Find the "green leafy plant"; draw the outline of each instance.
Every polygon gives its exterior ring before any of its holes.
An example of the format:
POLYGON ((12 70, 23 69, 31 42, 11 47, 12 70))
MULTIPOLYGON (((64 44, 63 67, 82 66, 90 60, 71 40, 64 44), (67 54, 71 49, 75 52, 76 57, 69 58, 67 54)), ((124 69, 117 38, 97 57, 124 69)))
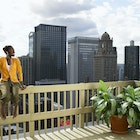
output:
POLYGON ((139 127, 140 125, 140 87, 135 88, 132 86, 128 85, 127 87, 124 87, 124 91, 121 94, 123 95, 124 101, 121 106, 122 112, 122 113, 127 115, 127 120, 129 125, 136 127, 139 127))
POLYGON ((119 110, 122 117, 121 110, 120 112, 121 108, 121 107, 119 103, 122 99, 120 96, 119 98, 114 95, 114 94, 116 87, 107 87, 105 83, 101 80, 99 82, 99 88, 97 90, 97 94, 92 97, 91 100, 93 100, 93 106, 95 111, 95 115, 97 123, 99 123, 100 120, 105 121, 105 122, 109 127, 110 121, 110 116, 114 115, 115 114, 119 114, 117 113, 119 110))
POLYGON ((101 80, 99 82, 99 88, 97 89, 97 93, 90 99, 93 100, 93 106, 97 123, 101 120, 106 123, 109 128, 110 121, 110 117, 113 115, 118 115, 119 118, 123 118, 121 117, 125 115, 127 116, 127 120, 129 125, 137 127, 140 126, 140 87, 138 88, 134 88, 131 86, 124 87, 124 89, 121 93, 116 96, 115 93, 116 87, 107 87, 105 83, 101 80))

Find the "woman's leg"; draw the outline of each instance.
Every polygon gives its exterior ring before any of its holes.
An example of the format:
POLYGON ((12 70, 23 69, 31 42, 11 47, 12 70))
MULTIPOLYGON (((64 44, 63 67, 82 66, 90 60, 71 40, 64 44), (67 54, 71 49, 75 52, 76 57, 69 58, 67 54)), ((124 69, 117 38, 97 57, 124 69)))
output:
POLYGON ((0 82, 0 109, 1 117, 4 121, 6 118, 6 105, 10 100, 10 95, 11 97, 10 92, 10 86, 8 81, 6 82, 0 82))
POLYGON ((12 83, 12 100, 14 104, 13 109, 13 117, 14 119, 17 115, 18 104, 20 100, 20 98, 18 93, 19 87, 19 83, 12 83))

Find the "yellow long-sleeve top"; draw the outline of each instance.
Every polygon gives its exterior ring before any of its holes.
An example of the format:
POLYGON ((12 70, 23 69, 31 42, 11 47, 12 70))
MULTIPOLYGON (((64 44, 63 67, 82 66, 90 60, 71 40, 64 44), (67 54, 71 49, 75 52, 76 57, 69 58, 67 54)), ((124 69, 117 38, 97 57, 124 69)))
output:
POLYGON ((10 66, 10 70, 8 72, 8 69, 6 65, 7 62, 6 57, 1 57, 0 60, 0 69, 1 77, 1 81, 7 81, 8 79, 9 78, 10 78, 12 82, 20 82, 18 81, 22 82, 23 81, 22 70, 21 64, 19 59, 17 58, 10 58, 12 59, 11 63, 12 62, 10 66))

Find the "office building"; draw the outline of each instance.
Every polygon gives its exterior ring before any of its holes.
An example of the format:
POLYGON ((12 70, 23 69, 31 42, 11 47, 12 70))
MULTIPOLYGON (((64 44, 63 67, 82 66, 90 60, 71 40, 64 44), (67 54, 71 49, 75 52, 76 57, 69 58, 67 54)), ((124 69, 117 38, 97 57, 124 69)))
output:
POLYGON ((123 81, 124 79, 124 64, 117 64, 117 80, 119 81, 123 81))
POLYGON ((135 46, 134 43, 134 42, 132 39, 130 42, 130 46, 125 46, 125 54, 124 52, 125 56, 124 71, 124 78, 127 80, 139 80, 139 46, 135 46))
POLYGON ((98 49, 99 40, 98 38, 90 37, 73 37, 75 38, 70 38, 68 41, 68 83, 72 83, 89 82, 93 82, 94 75, 93 71, 94 57, 94 51, 98 49))
POLYGON ((33 85, 34 84, 33 73, 32 75, 33 68, 32 70, 33 66, 33 60, 30 56, 29 58, 29 55, 25 56, 23 56, 19 57, 22 67, 23 75, 23 80, 25 85, 33 85))
POLYGON ((116 47, 113 47, 113 39, 110 39, 110 37, 108 33, 106 31, 101 37, 101 39, 99 39, 99 47, 97 51, 95 52, 94 57, 94 70, 95 82, 99 82, 97 81, 102 80, 106 82, 107 81, 116 81, 117 79, 117 54, 116 47))
POLYGON ((65 80, 66 82, 66 27, 64 26, 49 25, 41 24, 35 27, 35 33, 30 36, 30 40, 31 42, 33 38, 33 51, 34 52, 30 51, 30 56, 33 56, 33 66, 35 81, 39 81, 43 79, 54 79, 65 80))
POLYGON ((29 57, 32 58, 33 58, 33 53, 34 39, 34 32, 30 32, 28 38, 29 36, 29 57))

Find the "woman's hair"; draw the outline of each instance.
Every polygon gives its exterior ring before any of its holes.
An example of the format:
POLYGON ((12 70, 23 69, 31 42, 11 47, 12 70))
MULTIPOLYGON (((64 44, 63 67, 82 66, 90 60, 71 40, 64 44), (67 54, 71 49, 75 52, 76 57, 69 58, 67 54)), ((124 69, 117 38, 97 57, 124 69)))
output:
POLYGON ((6 53, 7 52, 12 48, 14 48, 10 45, 6 45, 3 49, 4 52, 6 53))

